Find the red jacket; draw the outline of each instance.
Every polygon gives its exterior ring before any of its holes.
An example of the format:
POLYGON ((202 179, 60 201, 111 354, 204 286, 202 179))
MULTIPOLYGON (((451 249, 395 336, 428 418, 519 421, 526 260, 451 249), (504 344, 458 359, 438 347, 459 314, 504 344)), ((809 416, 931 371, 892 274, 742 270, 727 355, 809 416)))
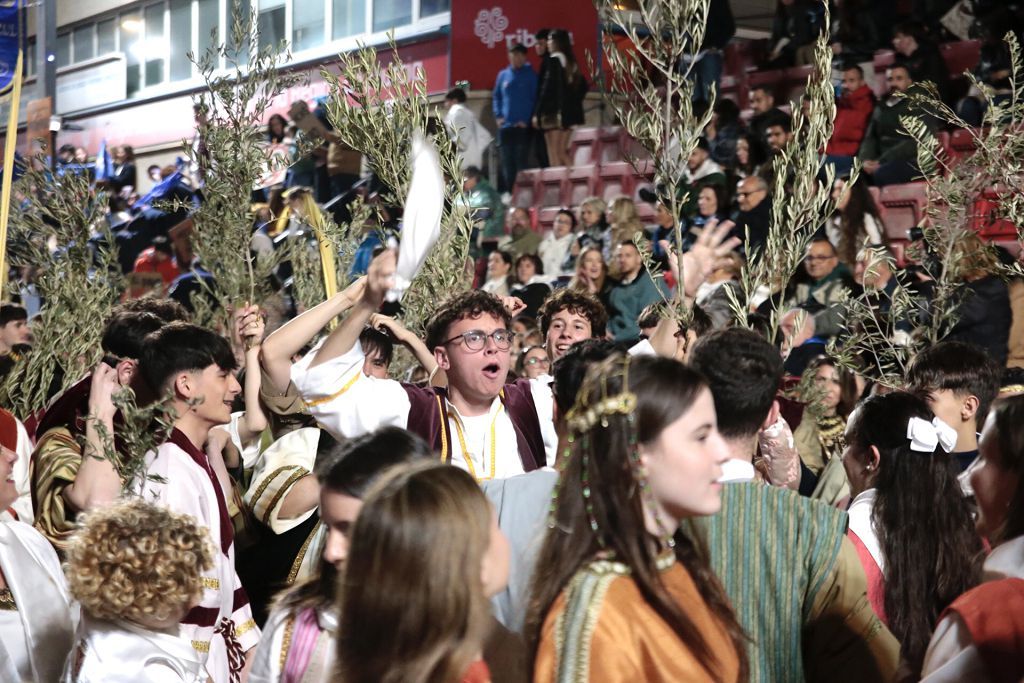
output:
POLYGON ((870 87, 864 85, 853 92, 842 95, 837 101, 836 105, 837 109, 833 134, 826 148, 826 154, 842 156, 856 156, 865 133, 875 105, 876 99, 870 87))

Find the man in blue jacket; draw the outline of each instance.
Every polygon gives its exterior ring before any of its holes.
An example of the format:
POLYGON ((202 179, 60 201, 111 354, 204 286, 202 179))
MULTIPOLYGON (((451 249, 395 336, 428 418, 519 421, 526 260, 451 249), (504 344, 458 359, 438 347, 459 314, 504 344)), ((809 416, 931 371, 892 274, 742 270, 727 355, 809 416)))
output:
POLYGON ((527 49, 521 44, 515 44, 509 51, 509 66, 499 72, 492 95, 493 112, 499 128, 498 140, 502 164, 499 188, 503 192, 511 190, 519 170, 526 166, 530 142, 530 120, 534 107, 538 83, 536 74, 527 60, 527 49))

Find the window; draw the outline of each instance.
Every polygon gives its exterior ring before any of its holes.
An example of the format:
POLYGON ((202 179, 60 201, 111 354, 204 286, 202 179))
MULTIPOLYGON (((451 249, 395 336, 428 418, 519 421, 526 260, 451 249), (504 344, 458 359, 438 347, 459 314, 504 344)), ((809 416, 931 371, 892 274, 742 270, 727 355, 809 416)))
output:
POLYGON ((57 34, 56 49, 56 63, 58 68, 67 65, 71 63, 71 38, 69 33, 57 34))
POLYGON ((366 29, 366 0, 333 0, 333 26, 332 39, 338 39, 364 33, 366 29))
POLYGON ((94 24, 90 24, 73 29, 72 34, 72 43, 73 47, 72 54, 74 62, 81 62, 95 57, 94 32, 94 24))
POLYGON ((374 32, 385 31, 411 23, 412 17, 412 0, 373 0, 373 25, 372 29, 374 32))
POLYGON ((286 0, 260 0, 257 28, 258 47, 261 49, 268 46, 276 47, 282 40, 286 39, 285 28, 286 9, 285 4, 286 0))
POLYGON ((145 86, 151 86, 165 81, 164 68, 166 55, 164 5, 160 3, 146 7, 144 11, 145 37, 145 86))
POLYGON ((192 51, 192 0, 171 0, 169 7, 170 23, 169 61, 171 81, 187 80, 192 74, 192 65, 187 54, 192 51))
POLYGON ((240 42, 235 34, 235 24, 240 21, 244 28, 251 33, 251 0, 238 0, 230 5, 233 9, 232 20, 228 22, 226 28, 227 36, 225 41, 228 46, 228 52, 236 58, 239 64, 246 62, 249 54, 250 36, 246 36, 240 42))
POLYGON ((292 50, 296 52, 316 47, 324 43, 325 19, 325 3, 317 1, 299 1, 294 2, 292 21, 293 28, 292 35, 292 50))
POLYGON ((23 73, 25 77, 30 77, 36 74, 36 66, 37 46, 34 37, 27 40, 25 52, 23 60, 23 73))
POLYGON ((421 18, 435 15, 450 11, 451 0, 420 0, 420 14, 421 18))
POLYGON ((209 49, 220 43, 219 30, 221 22, 220 0, 198 0, 198 28, 197 35, 198 41, 196 53, 196 57, 200 59, 206 54, 209 49))
POLYGON ((117 25, 115 17, 107 20, 101 21, 96 24, 97 30, 97 56, 114 53, 117 49, 116 41, 117 29, 117 25))
POLYGON ((143 47, 143 26, 141 16, 136 12, 121 14, 119 26, 121 50, 126 54, 127 86, 127 92, 129 97, 137 93, 143 84, 141 67, 143 47))

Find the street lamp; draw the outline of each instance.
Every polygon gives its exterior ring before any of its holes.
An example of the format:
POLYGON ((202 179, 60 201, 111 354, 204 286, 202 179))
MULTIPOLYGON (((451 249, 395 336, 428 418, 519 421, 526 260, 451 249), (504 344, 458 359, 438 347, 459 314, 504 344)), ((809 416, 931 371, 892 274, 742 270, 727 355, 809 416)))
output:
POLYGON ((57 169, 57 137, 62 125, 62 118, 56 115, 52 115, 49 120, 50 141, 51 161, 51 172, 56 177, 57 169))

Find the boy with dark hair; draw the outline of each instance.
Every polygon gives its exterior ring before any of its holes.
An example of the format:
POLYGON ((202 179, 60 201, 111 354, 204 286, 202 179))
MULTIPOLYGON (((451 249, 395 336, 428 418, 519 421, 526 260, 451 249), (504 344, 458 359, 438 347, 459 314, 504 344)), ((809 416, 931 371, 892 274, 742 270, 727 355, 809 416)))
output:
POLYGON ((188 311, 181 303, 169 298, 161 298, 149 296, 128 300, 115 307, 113 313, 130 312, 144 312, 153 314, 165 323, 178 321, 191 322, 191 316, 188 311))
POLYGON ((553 362, 557 361, 574 343, 588 339, 604 337, 608 320, 608 315, 602 303, 590 293, 564 287, 547 298, 538 311, 538 319, 549 359, 553 362))
POLYGON ((912 362, 907 373, 908 388, 925 399, 936 416, 954 428, 957 433, 957 442, 952 454, 961 474, 961 485, 967 494, 971 494, 969 479, 970 471, 978 455, 978 433, 985 420, 989 407, 999 392, 1001 370, 985 351, 974 345, 953 341, 944 341, 919 353, 912 362))
POLYGON ((181 637, 190 641, 213 681, 244 679, 260 634, 235 569, 234 533, 226 498, 229 487, 226 471, 216 472, 203 447, 212 428, 231 421, 231 404, 241 389, 233 373, 237 363, 228 340, 202 327, 176 321, 147 336, 139 370, 153 390, 167 398, 177 415, 167 442, 146 454, 145 472, 128 485, 147 500, 192 517, 208 531, 215 547, 213 567, 203 572, 204 593, 201 602, 187 613, 181 624, 181 637))
MULTIPOLYGON (((364 354, 357 337, 382 303, 393 279, 397 256, 390 249, 372 261, 363 292, 348 318, 319 345, 291 369, 291 378, 312 414, 331 434, 354 437, 389 424, 404 427, 426 439, 448 461, 469 471, 478 480, 507 477, 536 469, 554 461, 556 439, 552 422, 551 389, 540 380, 519 380, 506 384, 510 365, 511 317, 521 311, 521 303, 514 299, 503 300, 481 291, 463 292, 445 302, 427 325, 426 340, 439 369, 447 373, 448 389, 420 387, 367 376, 360 371, 364 354)), ((323 324, 327 322, 332 311, 325 309, 323 324)))
POLYGON ((138 371, 139 360, 147 335, 161 328, 164 321, 151 313, 121 309, 108 319, 101 337, 103 360, 90 375, 83 378, 59 396, 46 408, 35 429, 36 445, 30 464, 30 481, 36 528, 61 552, 75 527, 78 514, 111 502, 121 494, 122 482, 115 467, 108 460, 94 457, 83 458, 82 440, 91 452, 104 453, 102 433, 113 435, 115 448, 121 448, 119 437, 120 415, 112 400, 112 395, 129 386, 135 391, 138 403, 145 404, 152 395, 138 371))
POLYGON ((15 346, 29 344, 31 340, 31 333, 28 323, 28 316, 25 308, 16 304, 2 304, 0 308, 0 355, 9 355, 15 346))
MULTIPOLYGON (((694 304, 691 309, 691 316, 689 321, 679 323, 674 333, 675 345, 675 352, 672 357, 686 364, 689 351, 697 340, 712 330, 713 324, 711 319, 700 306, 694 304)), ((668 304, 662 301, 651 304, 644 308, 639 317, 637 323, 640 330, 641 341, 632 353, 648 353, 651 349, 649 340, 655 335, 658 325, 666 315, 668 304)))

